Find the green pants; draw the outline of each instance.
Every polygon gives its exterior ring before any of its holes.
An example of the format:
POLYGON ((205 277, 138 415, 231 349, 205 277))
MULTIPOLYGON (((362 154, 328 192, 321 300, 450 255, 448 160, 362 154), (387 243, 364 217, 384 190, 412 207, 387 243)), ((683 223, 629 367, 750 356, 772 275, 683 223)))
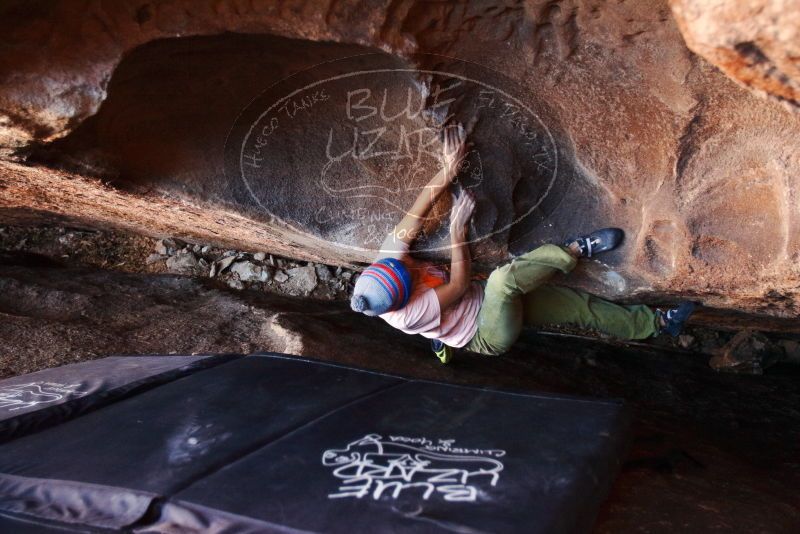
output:
POLYGON ((470 351, 490 355, 497 355, 508 351, 518 338, 523 326, 542 326, 550 324, 567 324, 596 329, 622 339, 641 339, 653 336, 658 332, 657 317, 654 311, 645 305, 624 306, 615 304, 579 290, 544 284, 558 271, 568 274, 575 266, 578 260, 563 248, 555 245, 544 245, 515 259, 510 263, 494 270, 487 281, 484 300, 478 315, 478 329, 475 335, 464 348, 470 351))

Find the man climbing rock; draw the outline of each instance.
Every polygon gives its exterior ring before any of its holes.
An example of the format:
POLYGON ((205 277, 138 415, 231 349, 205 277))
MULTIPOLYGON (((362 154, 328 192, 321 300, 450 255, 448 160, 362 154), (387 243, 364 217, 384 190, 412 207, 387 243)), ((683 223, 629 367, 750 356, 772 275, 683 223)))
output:
POLYGON ((569 273, 581 259, 617 248, 624 236, 623 230, 608 228, 565 240, 563 245, 545 244, 494 270, 485 282, 471 281, 471 261, 467 240, 468 225, 475 207, 473 195, 464 191, 455 202, 450 216, 451 262, 449 275, 432 264, 414 259, 409 251, 434 203, 451 186, 465 152, 465 130, 459 125, 444 130, 443 168, 427 185, 404 217, 387 237, 376 260, 358 278, 351 301, 352 310, 378 317, 407 334, 419 334, 432 340, 433 350, 444 364, 451 360, 454 347, 486 355, 498 355, 508 351, 518 338, 524 325, 536 327, 551 324, 571 325, 595 329, 625 340, 642 339, 665 333, 676 337, 695 306, 689 301, 667 311, 656 310, 644 305, 619 305, 582 291, 548 284, 548 280, 557 272, 569 273))

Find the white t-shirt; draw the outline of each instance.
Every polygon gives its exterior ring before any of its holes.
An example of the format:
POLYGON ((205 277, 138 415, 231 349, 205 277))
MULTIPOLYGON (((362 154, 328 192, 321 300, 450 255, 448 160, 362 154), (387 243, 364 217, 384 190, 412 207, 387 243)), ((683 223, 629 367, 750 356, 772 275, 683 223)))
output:
MULTIPOLYGON (((435 290, 418 280, 414 286, 408 303, 401 309, 384 313, 379 316, 392 326, 408 334, 419 334, 427 338, 439 340, 449 346, 457 348, 462 347, 470 341, 477 330, 477 318, 484 296, 482 284, 472 282, 460 300, 442 312, 435 290)), ((406 262, 408 268, 412 260, 413 267, 427 269, 429 275, 438 276, 435 266, 413 260, 409 254, 409 245, 395 239, 390 235, 383 244, 378 259, 391 257, 406 262)), ((446 273, 439 270, 446 283, 446 273)))

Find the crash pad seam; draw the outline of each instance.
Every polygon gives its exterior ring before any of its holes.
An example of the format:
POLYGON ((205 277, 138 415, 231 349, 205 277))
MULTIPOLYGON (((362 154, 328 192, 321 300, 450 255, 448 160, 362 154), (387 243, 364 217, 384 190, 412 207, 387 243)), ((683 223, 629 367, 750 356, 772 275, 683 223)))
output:
POLYGON ((358 397, 295 426, 279 435, 254 445, 223 464, 198 475, 189 481, 165 493, 165 498, 169 500, 175 495, 190 488, 200 481, 213 475, 225 468, 231 466, 264 449, 288 437, 301 430, 342 410, 362 402, 370 398, 406 384, 409 382, 401 380, 400 382, 388 385, 358 397))
MULTIPOLYGON (((111 406, 123 401, 195 374, 229 364, 242 359, 243 355, 231 353, 198 355, 202 358, 178 368, 170 369, 106 391, 99 391, 89 396, 73 399, 63 403, 24 413, 12 418, 0 421, 0 445, 5 443, 41 432, 111 406), (32 417, 32 413, 56 419, 50 423, 46 422, 40 424, 28 423, 29 428, 24 424, 12 424, 16 421, 32 417), (227 356, 232 356, 228 361, 214 362, 227 356)), ((134 358, 139 356, 120 356, 134 358)))
POLYGON ((189 488, 206 478, 212 476, 220 471, 241 461, 251 455, 287 437, 304 428, 337 412, 375 396, 400 386, 404 385, 408 381, 402 381, 398 383, 389 385, 363 395, 324 413, 297 425, 277 436, 256 444, 232 458, 229 458, 224 464, 212 468, 203 473, 201 473, 189 480, 165 493, 164 497, 169 500, 176 494, 189 488))

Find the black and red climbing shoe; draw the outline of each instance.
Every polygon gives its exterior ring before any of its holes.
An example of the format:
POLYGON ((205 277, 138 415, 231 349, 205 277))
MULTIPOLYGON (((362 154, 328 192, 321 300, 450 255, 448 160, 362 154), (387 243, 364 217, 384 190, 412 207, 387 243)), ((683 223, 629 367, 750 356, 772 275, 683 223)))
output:
POLYGON ((597 230, 586 236, 582 236, 570 238, 565 242, 565 246, 569 246, 576 242, 580 250, 580 256, 589 258, 596 254, 612 250, 618 247, 624 239, 624 231, 619 228, 606 228, 597 230))
POLYGON ((682 303, 678 307, 663 311, 657 308, 656 312, 659 318, 659 324, 663 323, 659 331, 659 335, 665 333, 673 337, 677 337, 681 332, 686 322, 695 309, 695 303, 687 301, 682 303))

